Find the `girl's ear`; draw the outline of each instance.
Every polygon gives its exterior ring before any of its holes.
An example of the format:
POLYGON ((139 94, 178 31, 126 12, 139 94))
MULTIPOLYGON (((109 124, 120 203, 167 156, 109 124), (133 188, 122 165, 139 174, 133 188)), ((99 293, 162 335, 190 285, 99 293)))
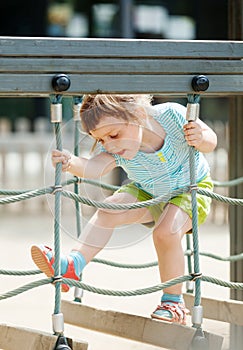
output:
POLYGON ((91 148, 90 153, 91 154, 94 152, 98 143, 98 142, 95 138, 94 143, 91 148))
POLYGON ((148 116, 147 112, 145 108, 141 106, 136 106, 138 107, 134 108, 133 114, 135 118, 135 119, 139 121, 139 125, 140 124, 143 126, 145 126, 146 120, 148 116))

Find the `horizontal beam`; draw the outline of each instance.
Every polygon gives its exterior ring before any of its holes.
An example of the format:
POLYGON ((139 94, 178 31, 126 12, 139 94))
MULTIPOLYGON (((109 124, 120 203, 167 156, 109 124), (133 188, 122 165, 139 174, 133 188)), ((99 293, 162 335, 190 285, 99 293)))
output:
POLYGON ((238 59, 242 58, 242 52, 243 42, 237 41, 210 41, 190 40, 186 41, 176 40, 115 39, 86 39, 64 38, 37 38, 15 37, 0 37, 0 56, 37 56, 42 57, 46 56, 51 57, 114 57, 122 58, 125 57, 143 58, 162 57, 174 58, 178 57, 185 58, 223 58, 238 59))
MULTIPOLYGON (((101 310, 83 305, 78 303, 62 300, 62 310, 64 314, 65 322, 78 326, 113 335, 123 337, 137 341, 158 346, 169 349, 180 350, 188 349, 195 334, 195 329, 191 327, 182 326, 175 324, 171 324, 164 322, 160 322, 152 319, 134 315, 117 312, 113 311, 101 310)), ((205 332, 205 335, 208 340, 209 344, 208 350, 220 350, 221 348, 223 338, 220 336, 205 332)))
MULTIPOLYGON (((71 96, 87 93, 148 93, 153 94, 186 96, 187 93, 192 93, 191 82, 194 75, 138 75, 134 76, 130 74, 115 75, 93 74, 70 74, 71 84, 70 89, 64 93, 71 96)), ((46 97, 54 93, 51 85, 52 79, 54 75, 50 74, 28 74, 24 75, 20 74, 0 74, 0 96, 19 96, 46 97)), ((243 94, 243 75, 230 75, 222 76, 213 75, 209 76, 210 83, 209 89, 203 94, 209 96, 219 96, 243 94)))
POLYGON ((203 94, 209 96, 243 95, 243 42, 235 41, 198 41, 115 39, 84 39, 62 38, 44 38, 0 37, 0 96, 13 96, 46 97, 54 92, 51 83, 53 76, 58 73, 64 73, 69 75, 71 79, 71 88, 63 95, 81 95, 85 93, 144 93, 182 96, 192 92, 191 83, 193 76, 203 74, 208 76, 210 80, 209 89, 203 94))
POLYGON ((134 58, 130 59, 126 58, 101 58, 97 59, 93 58, 71 58, 67 57, 61 58, 25 58, 21 57, 17 58, 7 57, 2 57, 0 60, 0 73, 20 73, 24 74, 33 73, 40 73, 38 74, 50 73, 87 74, 145 74, 213 74, 224 75, 243 74, 243 61, 239 60, 211 60, 203 59, 198 60, 188 59, 144 59, 134 58))
MULTIPOLYGON (((243 302, 231 300, 219 300, 207 298, 202 298, 201 303, 203 307, 203 313, 205 318, 234 324, 239 326, 243 326, 243 317, 242 319, 243 311, 243 302)), ((194 303, 194 299, 193 295, 185 294, 184 299, 187 307, 191 309, 194 303)))
MULTIPOLYGON (((41 332, 34 330, 24 328, 16 327, 0 324, 0 349, 9 350, 18 350, 22 349, 27 350, 53 350, 57 340, 57 336, 41 332)), ((72 350, 87 350, 89 345, 85 342, 79 342, 70 340, 72 344, 72 350)))

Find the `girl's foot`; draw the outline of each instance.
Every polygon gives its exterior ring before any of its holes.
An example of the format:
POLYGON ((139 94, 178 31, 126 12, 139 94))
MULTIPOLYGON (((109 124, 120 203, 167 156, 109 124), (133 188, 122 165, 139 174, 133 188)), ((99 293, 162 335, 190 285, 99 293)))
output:
MULTIPOLYGON (((39 269, 48 277, 53 277, 54 275, 54 266, 53 268, 54 260, 54 255, 52 249, 44 245, 33 245, 31 248, 31 255, 34 262, 39 269)), ((78 280, 81 278, 76 273, 76 272, 74 264, 74 260, 71 256, 67 256, 65 257, 61 257, 61 275, 66 278, 75 279, 73 280, 78 280)), ((62 284, 62 292, 68 292, 70 288, 67 284, 62 284)))
POLYGON ((181 303, 174 302, 168 301, 162 301, 161 303, 151 315, 152 318, 172 323, 177 323, 182 325, 186 325, 186 315, 189 314, 189 310, 185 308, 185 305, 181 303))

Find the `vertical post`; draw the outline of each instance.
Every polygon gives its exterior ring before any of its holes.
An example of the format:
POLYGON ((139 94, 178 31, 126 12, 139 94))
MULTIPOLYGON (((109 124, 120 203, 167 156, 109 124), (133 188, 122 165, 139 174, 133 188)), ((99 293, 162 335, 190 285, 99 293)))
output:
POLYGON ((121 37, 124 38, 132 38, 134 37, 133 22, 133 1, 131 0, 119 0, 120 10, 120 29, 121 37))
MULTIPOLYGON (((229 126, 230 130, 229 165, 229 175, 230 179, 242 176, 243 162, 243 147, 242 138, 243 122, 242 118, 243 112, 243 96, 230 97, 230 119, 229 126)), ((230 206, 229 214, 230 218, 230 254, 233 255, 243 251, 243 221, 242 208, 238 206, 230 206)), ((228 20, 229 26, 229 40, 243 40, 243 4, 241 0, 230 0, 228 12, 229 16, 228 20)), ((242 349, 243 339, 243 327, 241 326, 231 325, 230 332, 230 348, 236 350, 242 349)), ((243 277, 243 270, 242 261, 232 262, 230 268, 230 279, 233 281, 242 281, 243 277)), ((243 198, 243 184, 230 188, 230 196, 239 198, 243 198)), ((234 299, 243 301, 243 290, 231 290, 231 298, 234 299)))
MULTIPOLYGON (((229 175, 230 179, 237 178, 242 176, 243 162, 243 149, 242 138, 243 122, 242 118, 243 110, 243 98, 239 96, 230 98, 230 136, 229 159, 229 175)), ((230 206, 229 210, 230 222, 230 255, 240 254, 243 250, 243 222, 242 207, 238 206, 230 206)), ((238 350, 242 349, 243 339, 243 326, 231 325, 230 330, 230 339, 231 349, 238 350)), ((233 281, 239 282, 243 280, 243 268, 242 261, 238 261, 236 262, 231 262, 230 269, 230 280, 233 281)), ((230 197, 243 198, 243 184, 230 188, 230 197)), ((230 295, 232 299, 243 301, 243 290, 231 290, 230 295)))

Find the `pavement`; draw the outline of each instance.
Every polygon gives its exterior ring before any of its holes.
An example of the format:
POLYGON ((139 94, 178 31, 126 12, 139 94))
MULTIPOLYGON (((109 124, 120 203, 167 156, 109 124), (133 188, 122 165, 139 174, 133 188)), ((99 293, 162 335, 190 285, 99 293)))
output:
MULTIPOLYGON (((26 270, 35 269, 30 254, 30 246, 33 244, 44 243, 53 247, 53 213, 40 214, 35 212, 26 214, 3 211, 0 214, 0 263, 1 269, 10 270, 26 270)), ((54 288, 49 285, 36 288, 0 302, 0 323, 36 329, 45 332, 52 332, 52 321, 51 316, 54 309, 54 288)), ((125 263, 144 263, 156 260, 156 256, 150 230, 140 225, 131 226, 117 229, 108 245, 97 257, 125 263)), ((158 269, 157 267, 139 270, 118 269, 100 264, 90 263, 85 269, 83 276, 83 282, 97 287, 109 289, 138 289, 156 285, 160 283, 158 269)), ((99 295, 85 291, 83 299, 84 304, 102 309, 119 311, 148 317, 160 300, 160 292, 134 297, 116 297, 99 295)), ((162 348, 79 328, 65 324, 65 334, 69 337, 89 342, 89 350, 108 350, 112 349, 121 350, 157 350, 162 348)), ((206 222, 200 229, 200 251, 208 252, 224 256, 229 256, 229 231, 227 225, 218 226, 206 222)), ((200 262, 202 272, 206 275, 212 276, 229 281, 229 263, 210 259, 202 256, 200 262)), ((62 252, 67 253, 76 243, 75 216, 63 214, 61 226, 62 236, 62 252)), ((1 276, 0 292, 1 294, 30 282, 41 279, 41 275, 20 277, 6 276, 1 276)), ((203 330, 224 336, 223 350, 229 350, 229 325, 221 322, 204 320, 203 325, 203 330)), ((213 284, 202 283, 202 296, 226 300, 229 300, 229 289, 217 286, 213 284)), ((65 300, 73 300, 73 290, 63 295, 65 300)))

